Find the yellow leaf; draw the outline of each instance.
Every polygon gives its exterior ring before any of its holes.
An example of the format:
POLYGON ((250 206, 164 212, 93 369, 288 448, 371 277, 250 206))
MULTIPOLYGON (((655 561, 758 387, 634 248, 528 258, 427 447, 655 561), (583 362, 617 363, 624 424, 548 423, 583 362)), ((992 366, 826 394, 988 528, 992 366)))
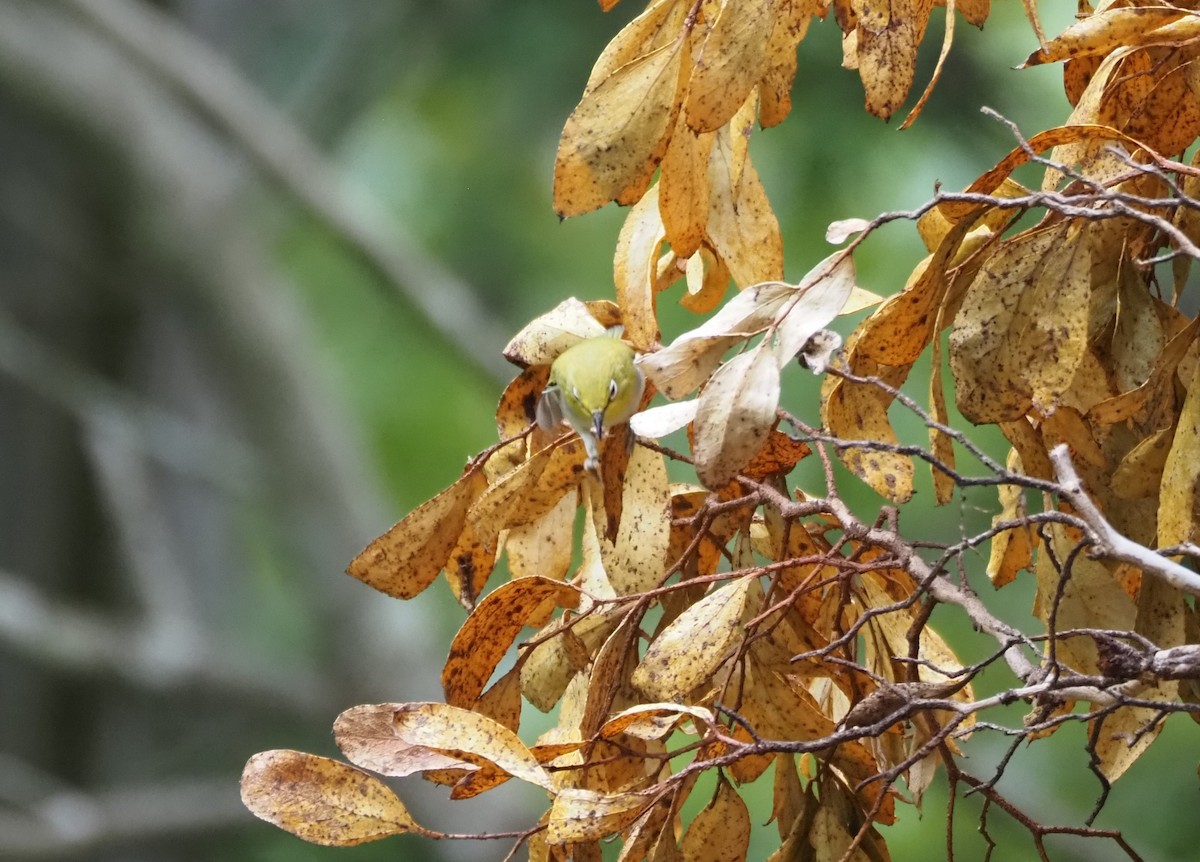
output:
POLYGON ((806 35, 812 16, 825 13, 820 2, 802 2, 798 0, 784 0, 779 4, 774 27, 765 51, 766 67, 759 86, 760 102, 760 122, 763 128, 769 128, 778 124, 791 112, 791 92, 797 70, 797 47, 806 35))
POLYGON ((539 575, 556 580, 564 579, 572 561, 574 527, 579 494, 572 489, 548 512, 538 519, 526 525, 513 528, 507 533, 504 544, 510 575, 514 580, 535 575, 539 575))
POLYGON ((670 533, 670 501, 668 477, 664 456, 644 446, 636 446, 630 458, 623 487, 621 519, 617 534, 610 550, 602 543, 604 567, 613 590, 617 596, 635 594, 659 586, 665 574, 670 533))
POLYGON ((461 768, 474 768, 472 764, 457 758, 419 746, 411 745, 396 737, 393 726, 394 713, 403 704, 385 703, 381 704, 355 706, 341 713, 334 722, 333 731, 337 746, 352 764, 379 774, 394 777, 401 777, 420 772, 461 768))
POLYGON ((474 502, 468 513, 468 519, 480 535, 489 535, 536 521, 554 508, 567 493, 578 486, 583 474, 584 446, 577 436, 564 434, 552 446, 535 453, 516 468, 498 479, 474 502))
POLYGON ((655 799, 660 790, 631 793, 607 794, 579 788, 563 788, 557 793, 552 804, 547 827, 547 840, 552 846, 598 840, 622 830, 634 822, 655 799))
POLYGON ((866 107, 869 112, 883 119, 888 119, 900 106, 907 96, 913 80, 917 51, 925 32, 933 0, 863 0, 858 6, 857 47, 856 58, 866 97, 866 107))
POLYGON ((645 351, 658 341, 658 332, 654 295, 660 246, 664 240, 664 228, 659 213, 659 199, 660 185, 651 188, 630 210, 618 237, 614 258, 614 276, 617 300, 621 309, 625 338, 639 351, 645 351))
MULTIPOLYGON (((883 444, 898 444, 898 439, 886 414, 893 396, 873 385, 854 383, 839 377, 828 377, 823 388, 822 399, 822 418, 831 433, 845 440, 868 440, 883 444)), ((898 503, 907 501, 912 496, 914 468, 910 457, 880 448, 849 447, 839 452, 845 465, 881 495, 898 503)), ((857 358, 855 352, 861 341, 856 331, 846 352, 851 358, 851 366, 855 373, 864 376, 878 376, 894 388, 902 384, 909 370, 908 366, 897 368, 880 365, 865 357, 857 358)))
POLYGON ((1195 541, 1197 537, 1197 484, 1200 479, 1200 365, 1192 377, 1164 467, 1160 493, 1158 515, 1158 547, 1164 547, 1187 541, 1195 541))
POLYGON ((570 297, 550 311, 540 316, 522 328, 504 349, 503 354, 509 361, 522 367, 537 365, 548 365, 568 348, 587 338, 603 335, 607 324, 598 321, 589 306, 574 297, 570 297))
POLYGON ((1059 35, 1032 53, 1022 65, 1026 67, 1078 57, 1109 53, 1116 48, 1159 43, 1163 37, 1157 34, 1158 29, 1187 15, 1193 21, 1200 20, 1185 11, 1170 7, 1141 6, 1128 8, 1112 8, 1094 13, 1070 25, 1059 35))
POLYGON ((592 613, 575 622, 570 628, 547 637, 547 632, 540 632, 541 641, 525 656, 520 671, 522 691, 527 700, 540 711, 547 712, 559 702, 580 673, 586 668, 614 628, 616 616, 614 611, 592 613))
POLYGON ((736 295, 716 314, 699 327, 681 334, 668 346, 654 353, 639 356, 637 363, 657 389, 669 398, 678 399, 702 385, 718 366, 725 352, 735 344, 766 329, 787 300, 795 296, 795 286, 779 281, 769 281, 746 288, 736 295))
MULTIPOLYGON (((1013 581, 1018 571, 1032 567, 1032 550, 1033 544, 1030 528, 1026 526, 1019 526, 1001 532, 992 537, 987 573, 994 587, 999 588, 1013 581)), ((1021 519, 1027 515, 1023 489, 1012 485, 1000 485, 998 491, 1001 510, 992 520, 993 528, 1001 522, 1021 519)), ((1020 459, 1015 450, 1010 450, 1008 458, 1008 468, 1020 473, 1020 459)))
MULTIPOLYGON (((1057 610, 1056 624, 1058 630, 1089 628, 1128 630, 1135 624, 1136 607, 1105 564, 1084 554, 1072 556, 1072 567, 1057 610)), ((1054 566, 1050 553, 1040 552, 1036 566, 1038 586, 1034 609, 1035 615, 1044 622, 1048 621, 1054 598, 1060 588, 1061 573, 1054 566)), ((1088 637, 1059 638, 1056 645, 1057 657, 1077 671, 1086 674, 1098 674, 1098 657, 1094 642, 1088 637)), ((1061 524, 1047 525, 1053 544, 1053 558, 1059 561, 1067 560, 1076 541, 1061 524)))
POLYGON ((586 213, 616 199, 658 163, 678 106, 678 86, 683 41, 681 37, 619 67, 586 93, 566 122, 560 142, 554 170, 554 205, 561 218, 586 213))
POLYGON ((465 759, 473 757, 492 765, 512 776, 550 790, 554 786, 551 777, 515 733, 492 719, 471 711, 440 703, 412 703, 400 705, 393 716, 396 735, 404 741, 465 759))
POLYGON ((741 862, 745 860, 750 841, 751 825, 749 813, 745 803, 729 781, 722 778, 712 799, 690 822, 682 842, 682 849, 685 862, 741 862))
POLYGON ((950 337, 950 364, 956 378, 956 397, 961 413, 973 423, 1013 421, 1034 406, 1044 414, 1053 411, 1070 385, 1086 348, 1090 258, 1082 227, 1068 222, 1055 228, 1033 230, 1004 243, 983 265, 963 300, 950 337))
POLYGON ((585 88, 585 92, 591 91, 618 69, 644 55, 649 51, 677 38, 685 10, 681 0, 653 0, 644 11, 625 26, 606 46, 594 65, 585 88))
POLYGON ((256 816, 312 843, 328 846, 351 846, 409 832, 426 833, 411 818, 403 804, 387 786, 377 779, 359 770, 334 760, 292 750, 274 750, 255 754, 248 761, 241 777, 241 795, 243 803, 256 816))
POLYGON ((684 611, 651 643, 631 679, 635 686, 657 701, 685 697, 697 686, 713 675, 729 655, 734 646, 745 636, 744 621, 757 610, 758 602, 750 600, 752 595, 762 598, 755 578, 742 578, 717 588, 684 611))
POLYGON ((707 231, 710 243, 729 268, 735 282, 741 287, 782 278, 783 266, 782 241, 777 221, 758 175, 745 151, 754 120, 753 104, 751 100, 747 105, 751 110, 740 110, 733 122, 716 132, 708 163, 709 201, 707 231))
POLYGON ((598 733, 601 738, 610 738, 623 734, 643 739, 662 739, 687 720, 698 721, 703 727, 712 727, 717 721, 709 708, 671 703, 646 703, 631 707, 615 715, 603 724, 598 733))
POLYGON ((413 598, 428 587, 447 563, 463 532, 469 508, 484 492, 488 484, 481 471, 473 468, 448 488, 413 511, 384 534, 367 546, 348 566, 347 573, 380 591, 398 598, 413 598))
POLYGON ((714 138, 713 133, 698 133, 687 127, 681 116, 662 161, 658 203, 666 238, 678 258, 689 258, 697 253, 704 239, 709 205, 708 164, 714 138))
POLYGON ((640 615, 631 612, 621 621, 596 652, 591 668, 585 701, 579 724, 580 736, 591 739, 599 733, 601 726, 612 711, 614 700, 622 690, 628 690, 628 675, 637 657, 636 648, 640 615))
POLYGON ((731 360, 715 373, 698 398, 697 415, 693 426, 695 431, 694 459, 698 476, 708 487, 717 487, 731 480, 761 448, 775 422, 780 393, 780 370, 775 355, 764 340, 758 347, 731 360))
MULTIPOLYGON (((943 370, 942 343, 941 338, 932 338, 933 346, 931 360, 932 369, 930 379, 930 412, 933 419, 944 426, 949 426, 950 420, 942 377, 943 370)), ((955 469, 956 459, 953 441, 951 437, 931 425, 928 430, 930 442, 930 452, 943 464, 951 470, 955 469)), ((952 501, 957 485, 954 476, 938 468, 930 465, 935 492, 935 500, 938 505, 944 505, 952 501)), ((942 315, 939 310, 938 322, 934 327, 935 331, 939 330, 942 315)))
POLYGON ((676 847, 673 831, 668 824, 668 819, 674 807, 678 795, 677 791, 659 800, 639 816, 630 828, 625 831, 625 841, 615 862, 644 862, 657 859, 653 854, 654 845, 668 834, 671 848, 676 847))
POLYGON ((557 580, 543 577, 527 577, 507 582, 490 594, 476 607, 455 636, 442 675, 442 684, 449 704, 469 708, 480 695, 499 662, 508 651, 519 632, 527 625, 543 623, 547 607, 576 607, 581 597, 576 587, 557 580), (543 614, 543 619, 537 620, 537 614, 543 614))
POLYGON ((1197 317, 1169 340, 1159 355, 1148 379, 1136 389, 1116 395, 1097 404, 1089 409, 1087 418, 1093 425, 1110 425, 1137 417, 1139 421, 1143 421, 1141 414, 1154 405, 1173 404, 1174 381, 1176 372, 1200 331, 1200 317, 1197 317))
POLYGON ((724 0, 716 20, 706 35, 690 79, 685 111, 687 124, 698 132, 713 132, 728 122, 745 101, 766 70, 768 59, 766 51, 767 42, 774 28, 776 0, 724 0))
POLYGON ((1141 441, 1126 454, 1112 475, 1111 488, 1114 494, 1122 499, 1131 500, 1158 496, 1167 458, 1169 454, 1175 428, 1171 427, 1153 433, 1141 441))
POLYGON ((702 246, 699 251, 687 259, 685 266, 685 272, 687 291, 680 300, 680 305, 695 314, 707 314, 718 306, 726 291, 731 277, 727 265, 707 246, 702 246))

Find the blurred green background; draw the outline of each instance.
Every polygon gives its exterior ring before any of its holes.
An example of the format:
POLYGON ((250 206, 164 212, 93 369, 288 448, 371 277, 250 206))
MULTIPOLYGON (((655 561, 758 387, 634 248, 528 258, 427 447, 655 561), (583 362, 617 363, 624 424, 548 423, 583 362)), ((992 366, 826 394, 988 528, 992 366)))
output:
MULTIPOLYGON (((395 840, 342 852, 311 847, 251 817, 239 804, 236 781, 246 757, 265 748, 294 748, 335 755, 328 727, 339 710, 358 703, 439 698, 441 661, 463 614, 439 585, 408 605, 380 596, 340 572, 364 544, 456 476, 465 459, 494 440, 493 410, 507 373, 498 353, 508 335, 567 296, 611 298, 611 254, 623 215, 616 207, 560 224, 549 206, 556 138, 602 46, 642 6, 627 0, 606 16, 590 0, 161 0, 0 0, 0 849, 0 859, 496 859, 508 845, 395 840)), ((919 206, 938 183, 962 187, 1014 145, 1008 130, 978 112, 987 104, 1032 133, 1066 119, 1058 68, 1012 71, 1036 44, 1016 0, 1000 0, 983 34, 960 24, 949 68, 919 123, 904 133, 865 115, 857 76, 840 68, 840 36, 833 22, 815 23, 802 47, 793 116, 781 127, 756 136, 751 150, 782 224, 790 278, 824 256, 828 221, 919 206)), ((1149 858, 1192 858, 1199 834, 1194 726, 1179 718, 1115 790, 1097 826, 1124 829, 1149 858)), ((1099 791, 1087 768, 1080 727, 1017 755, 1000 789, 1043 821, 1079 823, 1099 791)), ((444 802, 442 793, 413 780, 398 787, 420 822, 454 832, 521 828, 538 809, 538 794, 507 787, 471 804, 444 802)), ((923 252, 910 223, 897 223, 872 238, 858 262, 863 287, 895 292, 923 252)), ((982 528, 995 508, 991 494, 967 494, 940 513, 929 510, 928 482, 902 522, 911 535, 946 540, 982 528)), ((888 835, 897 861, 943 855, 945 797, 933 790, 920 820, 910 808, 888 835)), ((1029 838, 994 816, 998 860, 1032 859, 1029 838)), ((985 776, 1005 742, 984 732, 967 744, 967 769, 985 776)), ((1056 859, 1121 859, 1110 842, 1056 841, 1056 859)), ((972 799, 961 805, 959 858, 982 858, 972 799)), ((795 376, 785 406, 815 420, 816 382, 795 376)), ((997 598, 1013 623, 1027 622, 1030 592, 1018 583, 997 598)), ((944 17, 937 11, 917 77, 919 91, 933 66, 944 17)), ((973 634, 951 617, 944 623, 966 656, 979 658, 973 634)), ((663 296, 666 336, 696 324, 663 296)), ((769 816, 769 786, 750 791, 756 824, 769 816)), ((757 828, 752 859, 770 853, 774 827, 757 828)), ((1043 9, 1048 33, 1067 24, 1073 9, 1043 9)), ((853 500, 866 513, 880 502, 860 490, 853 500)))

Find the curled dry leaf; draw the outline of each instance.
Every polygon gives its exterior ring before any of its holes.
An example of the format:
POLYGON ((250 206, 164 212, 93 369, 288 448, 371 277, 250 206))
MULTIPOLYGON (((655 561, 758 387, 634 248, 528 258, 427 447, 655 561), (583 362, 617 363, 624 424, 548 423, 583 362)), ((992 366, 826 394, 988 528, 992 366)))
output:
POLYGON ((832 222, 827 227, 825 238, 830 244, 839 245, 854 235, 867 229, 871 225, 871 220, 860 218, 849 218, 832 222))
POLYGON ((709 242, 728 267, 735 283, 742 287, 783 278, 783 249, 779 226, 758 175, 748 155, 748 142, 755 119, 756 100, 751 97, 728 125, 716 132, 709 158, 708 181, 710 191, 707 230, 709 242))
POLYGON ((634 433, 639 436, 654 439, 659 439, 685 427, 695 418, 698 401, 694 400, 674 402, 647 409, 631 417, 629 424, 634 433))
POLYGON ((475 760, 479 765, 490 764, 514 777, 550 790, 554 788, 552 779, 533 754, 515 733, 492 719, 472 711, 441 703, 403 703, 394 713, 394 728, 397 737, 407 742, 462 759, 475 760))
POLYGON ((349 761, 357 766, 382 775, 397 777, 433 770, 475 768, 473 764, 421 746, 412 745, 398 738, 394 732, 393 718, 396 711, 402 704, 387 703, 383 704, 356 706, 342 712, 334 722, 333 731, 336 744, 349 761))
POLYGON ((729 361, 715 373, 698 398, 695 432, 694 458, 698 476, 708 487, 717 487, 733 479, 739 470, 745 467, 762 446, 775 423, 780 393, 780 369, 775 355, 764 340, 758 347, 729 361))
POLYGON ((621 309, 625 337, 638 351, 644 351, 657 341, 658 333, 654 295, 658 277, 657 268, 659 253, 665 234, 659 211, 659 186, 654 186, 631 208, 619 235, 614 256, 614 278, 618 303, 621 309))
POLYGON ((577 607, 581 596, 576 587, 554 579, 537 576, 517 579, 502 585, 481 601, 464 623, 455 637, 442 674, 442 682, 448 703, 466 708, 475 703, 500 661, 508 651, 521 629, 528 625, 541 625, 554 607, 577 607))
POLYGON ((700 862, 740 862, 745 859, 749 846, 751 831, 750 815, 746 804, 729 781, 722 778, 712 799, 691 821, 683 838, 682 847, 684 860, 700 862))
POLYGON ((781 368, 792 361, 818 331, 822 330, 841 313, 855 286, 855 270, 852 255, 847 251, 841 251, 827 257, 811 269, 800 281, 795 289, 794 298, 784 303, 776 319, 775 332, 777 361, 781 368))
POLYGON ((582 788, 562 788, 556 795, 551 807, 547 827, 547 841, 553 845, 574 844, 598 840, 618 832, 633 823, 646 808, 652 804, 663 791, 657 789, 650 791, 608 794, 582 788))
POLYGON ((575 344, 587 338, 603 335, 608 324, 598 320, 590 306, 571 296, 549 312, 540 316, 525 326, 505 347, 503 353, 506 359, 521 367, 548 365, 564 351, 575 344))
POLYGON ((599 735, 605 739, 624 734, 644 739, 661 739, 673 731, 684 721, 691 720, 706 728, 717 723, 713 712, 705 707, 673 703, 646 703, 630 707, 611 717, 599 730, 599 735))
POLYGON ((1107 54, 1116 49, 1137 45, 1164 44, 1178 40, 1181 34, 1171 32, 1163 33, 1161 27, 1180 21, 1185 15, 1192 31, 1191 38, 1200 37, 1200 16, 1173 7, 1139 6, 1126 8, 1112 8, 1090 14, 1069 26, 1059 35, 1031 54, 1022 65, 1026 67, 1080 57, 1107 54))
POLYGON ((349 565, 347 573, 380 591, 398 598, 413 598, 429 586, 446 565, 463 532, 469 507, 487 490, 487 482, 481 470, 471 469, 448 488, 416 509, 364 549, 349 565))
POLYGON ((351 846, 409 832, 428 833, 414 822, 399 798, 382 782, 360 770, 331 759, 291 750, 273 750, 256 754, 249 759, 241 777, 241 797, 244 805, 256 816, 312 843, 328 846, 351 846))

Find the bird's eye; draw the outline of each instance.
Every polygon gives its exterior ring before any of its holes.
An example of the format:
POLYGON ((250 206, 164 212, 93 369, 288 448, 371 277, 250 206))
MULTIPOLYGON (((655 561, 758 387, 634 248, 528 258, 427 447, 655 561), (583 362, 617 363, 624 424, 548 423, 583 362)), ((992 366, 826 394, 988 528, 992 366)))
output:
POLYGON ((618 382, 614 379, 610 379, 608 390, 608 396, 610 402, 616 398, 618 393, 618 382))

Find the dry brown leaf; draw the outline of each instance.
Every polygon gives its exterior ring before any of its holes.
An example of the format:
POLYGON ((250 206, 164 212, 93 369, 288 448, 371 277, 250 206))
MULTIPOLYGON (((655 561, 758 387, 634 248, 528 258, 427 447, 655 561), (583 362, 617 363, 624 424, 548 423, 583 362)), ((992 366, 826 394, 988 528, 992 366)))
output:
POLYGON ((467 619, 454 638, 442 675, 442 682, 448 704, 467 708, 474 704, 500 661, 508 651, 521 629, 528 625, 542 625, 551 608, 577 608, 581 595, 576 587, 550 578, 536 576, 517 579, 504 584, 483 599, 467 619))
POLYGON ((607 794, 581 788, 563 788, 555 796, 550 812, 547 828, 547 841, 553 845, 596 841, 621 831, 632 824, 662 791, 656 790, 628 793, 607 794))
POLYGON ((428 833, 414 822, 399 798, 382 782, 362 771, 334 760, 297 751, 273 750, 254 754, 247 763, 241 778, 241 797, 244 805, 256 816, 312 843, 328 846, 351 846, 409 832, 428 833))
POLYGON ((1142 440, 1127 453, 1114 471, 1111 478, 1111 490, 1118 497, 1128 500, 1157 497, 1159 493, 1166 462, 1170 450, 1175 427, 1158 430, 1142 440))
POLYGON ((430 585, 447 563, 463 532, 468 510, 485 491, 488 483, 480 469, 470 469, 454 484, 414 510, 386 533, 373 541, 348 566, 347 573, 380 591, 397 598, 413 598, 430 585))
MULTIPOLYGON (((850 447, 840 451, 843 462, 880 495, 899 503, 907 501, 912 496, 914 471, 911 458, 884 448, 899 442, 886 413, 893 397, 876 386, 851 382, 839 377, 828 377, 822 391, 822 420, 831 433, 845 440, 874 441, 876 447, 850 447)), ((861 342, 855 332, 847 350, 852 370, 859 375, 880 378, 894 388, 902 384, 909 370, 908 366, 897 367, 883 366, 865 357, 857 358, 854 351, 861 342)))
POLYGON ((723 778, 718 781, 716 792, 708 805, 695 815, 683 836, 682 849, 685 862, 741 862, 745 860, 750 841, 751 829, 750 815, 746 804, 729 781, 723 778))
POLYGON ((709 204, 707 231, 710 244, 728 267, 735 282, 741 287, 782 278, 783 264, 782 241, 778 224, 758 175, 745 150, 754 120, 754 100, 749 100, 733 121, 716 132, 708 164, 709 204))
POLYGON ((737 294, 716 314, 696 329, 681 334, 668 346, 654 353, 641 355, 636 362, 658 390, 671 399, 679 399, 702 385, 718 366, 725 352, 735 344, 766 329, 787 300, 794 296, 795 286, 779 281, 769 281, 749 287, 737 294))
POLYGON ((515 469, 501 477, 482 493, 468 511, 468 520, 479 535, 489 535, 536 521, 557 506, 562 498, 579 485, 584 473, 584 446, 575 434, 563 434, 555 444, 532 455, 515 469))
MULTIPOLYGON (((1018 571, 1031 568, 1033 541, 1030 528, 1025 526, 1011 528, 997 534, 992 539, 987 574, 994 587, 999 588, 1013 581, 1018 571)), ((1027 513, 1023 491, 1019 486, 1001 485, 998 490, 1001 511, 991 519, 993 528, 1002 521, 1014 521, 1025 517, 1027 513)), ((1008 469, 1020 472, 1021 466, 1020 459, 1015 450, 1010 450, 1007 465, 1008 469)))
MULTIPOLYGON (((1059 604, 1056 619, 1057 629, 1092 628, 1130 630, 1136 619, 1136 607, 1104 562, 1081 554, 1074 556, 1071 571, 1059 604)), ((1095 642, 1089 637, 1059 638, 1056 646, 1058 659, 1077 671, 1086 674, 1099 674, 1099 667, 1095 642)), ((1054 599, 1060 588, 1060 576, 1047 553, 1039 553, 1036 568, 1038 586, 1033 612, 1044 624, 1048 622, 1054 599)), ((1066 560, 1076 541, 1062 525, 1054 524, 1047 527, 1052 538, 1055 560, 1066 560)))
POLYGON ((411 745, 396 737, 393 726, 394 713, 402 704, 386 703, 384 704, 355 706, 341 713, 334 722, 333 731, 336 744, 349 761, 357 766, 385 776, 400 777, 431 770, 443 770, 475 767, 465 761, 421 746, 411 745))
POLYGON ((515 579, 537 575, 556 580, 564 579, 572 562, 574 526, 579 495, 573 490, 568 492, 549 512, 529 524, 513 528, 506 535, 504 545, 510 576, 515 579))
POLYGON ((521 367, 551 364, 562 352, 584 339, 604 334, 606 325, 597 319, 588 305, 573 296, 559 303, 555 308, 533 320, 519 331, 502 351, 505 358, 521 367))
POLYGON ((1176 37, 1172 33, 1161 34, 1160 28, 1186 16, 1193 29, 1200 21, 1196 15, 1174 7, 1136 6, 1123 8, 1112 8, 1094 13, 1071 24, 1059 35, 1031 54, 1022 65, 1026 67, 1078 57, 1107 54, 1118 48, 1140 45, 1169 43, 1176 37))
POLYGON ((728 657, 732 648, 745 636, 744 621, 757 612, 761 597, 761 588, 755 578, 747 577, 720 586, 689 607, 652 641, 632 677, 633 684, 653 699, 663 701, 685 697, 697 686, 712 676, 728 657))
POLYGON ((842 311, 854 290, 856 274, 852 254, 848 251, 839 251, 822 260, 801 278, 794 292, 794 296, 784 303, 775 320, 775 343, 776 357, 781 369, 792 362, 813 336, 832 322, 842 311))
POLYGON ((819 0, 780 0, 775 18, 775 25, 766 47, 766 67, 759 85, 760 107, 760 122, 763 128, 769 128, 782 122, 790 112, 792 104, 791 93, 798 66, 797 48, 807 33, 812 17, 818 15, 825 17, 825 5, 819 0))
POLYGON ((657 201, 666 238, 678 258, 690 258, 698 252, 705 237, 709 202, 708 165, 714 138, 712 133, 697 133, 687 126, 681 114, 662 162, 658 197, 657 201))
POLYGON ((623 488, 621 521, 611 549, 604 543, 600 544, 609 584, 617 596, 631 595, 658 587, 665 573, 670 534, 670 503, 669 484, 665 460, 661 454, 643 446, 636 446, 630 458, 623 488))
POLYGON ((618 69, 644 55, 649 51, 677 38, 685 10, 682 0, 652 0, 644 11, 623 28, 608 44, 596 60, 585 88, 585 93, 592 90, 618 69))
POLYGON ((402 703, 394 714, 395 734, 404 741, 467 760, 474 758, 482 765, 489 764, 515 777, 549 790, 553 790, 553 782, 550 776, 516 734, 496 721, 472 711, 441 703, 402 703))
POLYGON ((728 288, 731 277, 727 265, 707 246, 702 246, 698 252, 686 260, 685 273, 687 291, 680 299, 680 305, 691 312, 698 314, 707 314, 715 309, 720 303, 728 288))
MULTIPOLYGON (((677 794, 673 792, 656 802, 642 814, 637 819, 624 833, 625 841, 615 862, 645 862, 645 860, 657 860, 653 852, 655 844, 666 834, 674 830, 668 829, 668 819, 672 812, 677 794)), ((673 834, 670 839, 670 846, 675 847, 673 834)))
POLYGON ((775 25, 775 8, 778 0, 723 0, 719 13, 705 37, 689 81, 688 93, 684 105, 684 112, 688 125, 698 132, 714 132, 729 121, 750 95, 752 89, 765 74, 768 62, 767 43, 775 25))
POLYGON ((695 423, 694 461, 698 477, 708 487, 717 487, 733 479, 761 448, 775 422, 780 393, 780 370, 776 357, 765 340, 757 347, 729 361, 714 374, 699 396, 695 423))
POLYGON ((1163 547, 1197 539, 1197 484, 1200 480, 1200 366, 1192 376, 1165 463, 1159 499, 1157 545, 1163 547))
POLYGON ((1046 414, 1054 410, 1071 384, 1086 347, 1090 260, 1083 227, 1068 222, 1049 229, 1035 229, 1003 243, 982 267, 963 300, 950 336, 950 364, 955 377, 957 405, 964 416, 974 423, 1011 421, 1034 407, 1046 414))
POLYGON ((632 188, 646 182, 661 158, 679 105, 678 89, 683 40, 679 38, 619 67, 586 92, 564 126, 554 169, 554 206, 561 218, 589 212, 617 199, 628 200, 632 188))
POLYGON ((924 36, 933 0, 861 0, 855 4, 857 15, 856 62, 865 91, 866 109, 876 116, 886 120, 899 108, 907 96, 912 84, 918 47, 924 36))
POLYGON ((665 237, 663 223, 659 214, 659 197, 660 185, 651 188, 630 210, 618 237, 614 258, 614 278, 618 303, 621 309, 625 337, 639 352, 649 349, 658 340, 658 327, 655 309, 655 289, 659 251, 665 237))

